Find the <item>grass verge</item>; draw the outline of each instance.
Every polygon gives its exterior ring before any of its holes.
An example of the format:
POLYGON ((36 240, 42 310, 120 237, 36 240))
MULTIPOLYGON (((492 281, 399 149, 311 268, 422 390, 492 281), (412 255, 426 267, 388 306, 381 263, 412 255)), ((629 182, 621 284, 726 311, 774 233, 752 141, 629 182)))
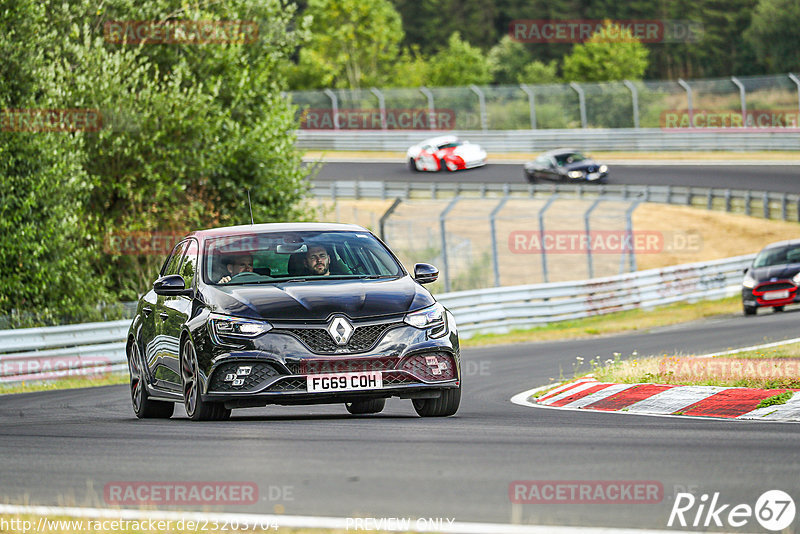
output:
POLYGON ((10 394, 65 389, 70 389, 110 385, 121 384, 127 384, 129 379, 127 373, 112 373, 98 378, 80 377, 67 377, 55 380, 37 381, 26 381, 10 384, 0 384, 0 394, 10 394))
POLYGON ((564 321, 530 329, 514 330, 506 334, 479 334, 461 341, 462 347, 477 347, 504 344, 583 338, 642 330, 692 321, 714 316, 741 312, 741 297, 737 296, 718 300, 702 301, 695 303, 679 303, 647 310, 640 309, 618 312, 570 321, 564 321))

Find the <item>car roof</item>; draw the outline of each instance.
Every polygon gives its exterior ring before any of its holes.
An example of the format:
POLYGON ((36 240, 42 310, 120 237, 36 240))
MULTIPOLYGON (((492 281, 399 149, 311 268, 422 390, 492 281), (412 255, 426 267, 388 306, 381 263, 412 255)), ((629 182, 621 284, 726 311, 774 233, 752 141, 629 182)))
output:
POLYGON ((794 245, 800 245, 800 239, 794 239, 792 240, 787 240, 771 243, 765 246, 762 250, 777 248, 794 245))
POLYGON ((548 151, 544 152, 542 155, 550 156, 554 156, 566 154, 577 153, 581 153, 579 150, 567 148, 560 149, 555 149, 548 151))
POLYGON ((430 138, 425 140, 420 143, 421 146, 428 145, 439 145, 453 143, 459 141, 458 137, 454 135, 446 135, 430 138))
POLYGON ((195 237, 202 240, 206 238, 243 235, 268 232, 291 232, 314 231, 349 231, 370 232, 365 228, 356 224, 328 223, 323 222, 319 223, 304 222, 302 223, 269 223, 242 225, 225 227, 213 228, 191 232, 187 237, 195 237))

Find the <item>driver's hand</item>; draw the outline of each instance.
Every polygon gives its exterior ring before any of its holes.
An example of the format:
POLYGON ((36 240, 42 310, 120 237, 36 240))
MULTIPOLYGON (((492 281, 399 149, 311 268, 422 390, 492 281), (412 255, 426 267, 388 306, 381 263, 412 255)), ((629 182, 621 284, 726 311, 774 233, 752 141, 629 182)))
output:
POLYGON ((223 276, 219 281, 220 284, 223 284, 228 282, 231 280, 231 276, 223 276))

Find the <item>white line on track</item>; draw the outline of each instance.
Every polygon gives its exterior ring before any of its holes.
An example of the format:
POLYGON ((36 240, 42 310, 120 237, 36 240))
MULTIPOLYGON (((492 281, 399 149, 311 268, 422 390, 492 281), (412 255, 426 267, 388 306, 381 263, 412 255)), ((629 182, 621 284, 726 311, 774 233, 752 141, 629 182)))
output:
MULTIPOLYGON (((114 520, 141 521, 184 521, 228 523, 276 525, 286 528, 306 528, 352 530, 367 530, 354 527, 355 518, 254 514, 182 512, 123 509, 112 509, 44 506, 0 505, 0 514, 10 514, 114 520)), ((568 527, 545 525, 514 525, 510 524, 458 522, 428 525, 428 520, 417 522, 412 519, 409 528, 405 526, 392 527, 389 522, 386 527, 381 527, 380 531, 439 532, 473 534, 576 534, 586 532, 597 534, 618 533, 640 534, 674 532, 667 530, 656 530, 586 527, 568 527)))

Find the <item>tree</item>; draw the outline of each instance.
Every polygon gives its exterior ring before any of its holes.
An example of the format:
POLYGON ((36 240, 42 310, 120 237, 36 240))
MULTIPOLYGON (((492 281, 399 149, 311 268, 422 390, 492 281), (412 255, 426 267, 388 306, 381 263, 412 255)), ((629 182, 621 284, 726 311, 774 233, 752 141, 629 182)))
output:
POLYGON ((433 86, 463 86, 473 84, 487 84, 492 80, 488 61, 479 48, 473 46, 461 39, 459 32, 454 32, 448 40, 448 46, 432 57, 429 62, 429 84, 433 86))
POLYGON ((800 20, 800 4, 795 0, 759 0, 752 18, 750 25, 745 34, 746 40, 752 44, 760 61, 772 72, 795 72, 800 70, 800 56, 798 52, 800 48, 800 35, 797 30, 800 20))
POLYGON ((527 64, 518 75, 517 80, 518 83, 533 84, 550 84, 559 83, 560 80, 557 73, 558 69, 557 62, 554 60, 546 64, 539 61, 533 61, 527 64))
POLYGON ((487 57, 494 83, 499 84, 512 84, 516 83, 526 65, 530 62, 531 58, 530 54, 522 43, 513 40, 509 35, 505 35, 498 44, 491 48, 487 57))
POLYGON ((323 76, 317 80, 318 88, 331 86, 324 83, 329 79, 333 86, 357 89, 361 87, 382 86, 392 77, 392 67, 400 53, 400 44, 404 35, 400 16, 388 0, 310 0, 305 14, 313 19, 311 23, 311 39, 301 52, 298 68, 305 74, 301 76, 295 75, 293 79, 307 77, 312 68, 322 67, 323 76))
POLYGON ((638 40, 634 38, 629 30, 607 21, 601 29, 597 32, 584 44, 576 44, 573 48, 572 53, 563 59, 563 76, 566 81, 583 81, 594 82, 633 79, 641 79, 648 65, 648 51, 638 40))

